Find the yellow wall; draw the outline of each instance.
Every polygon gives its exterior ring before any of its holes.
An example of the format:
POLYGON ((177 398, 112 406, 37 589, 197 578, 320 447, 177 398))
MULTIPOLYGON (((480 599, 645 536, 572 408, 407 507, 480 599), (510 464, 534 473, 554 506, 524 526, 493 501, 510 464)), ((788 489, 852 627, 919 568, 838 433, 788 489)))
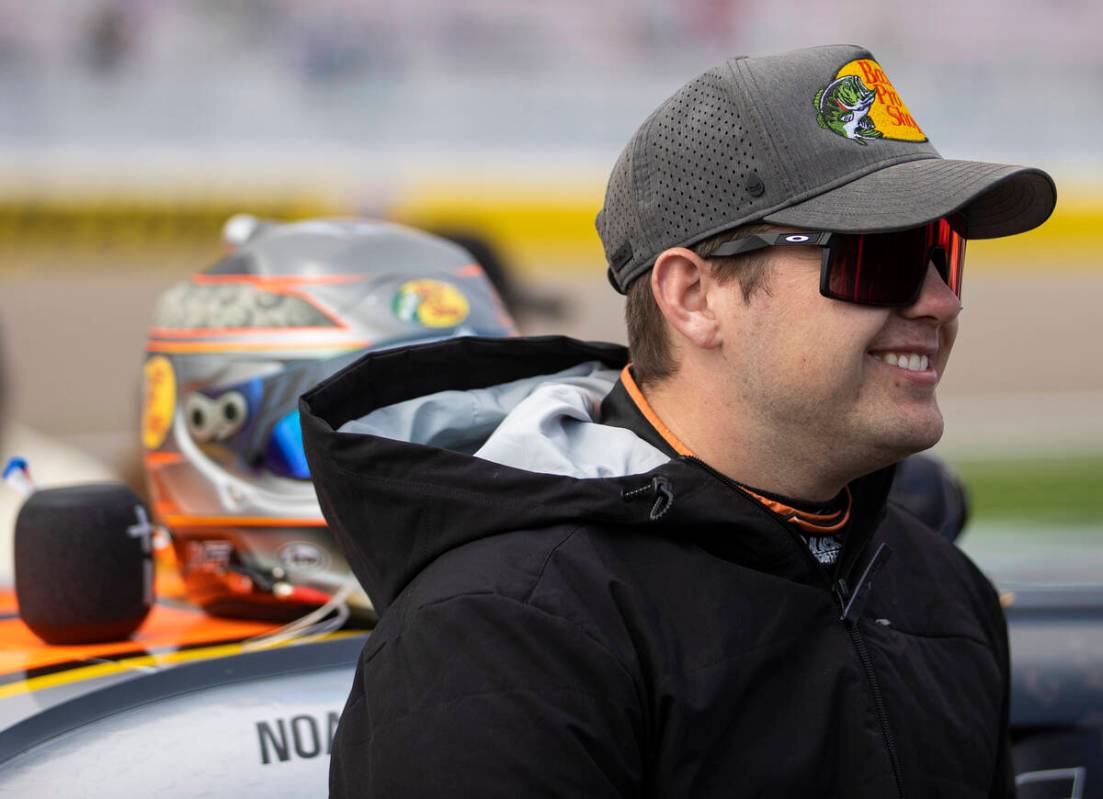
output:
MULTIPOLYGON (((88 262, 103 266, 140 260, 154 267, 186 260, 198 268, 219 255, 221 223, 233 213, 246 212, 281 220, 358 214, 361 205, 354 196, 319 189, 304 192, 300 184, 255 191, 220 188, 215 194, 193 186, 179 192, 108 194, 69 193, 62 191, 0 198, 0 272, 17 272, 45 261, 52 267, 81 269, 88 262)), ((546 187, 536 182, 481 178, 475 190, 467 181, 410 183, 393 194, 383 213, 391 219, 427 229, 480 235, 500 250, 506 262, 520 271, 602 269, 604 261, 593 220, 601 202, 604 179, 557 181, 546 187)), ((1097 270, 1103 265, 1103 190, 1088 185, 1063 189, 1055 215, 1040 229, 1008 239, 970 242, 969 269, 1029 269, 1040 262, 1060 271, 1097 270)))

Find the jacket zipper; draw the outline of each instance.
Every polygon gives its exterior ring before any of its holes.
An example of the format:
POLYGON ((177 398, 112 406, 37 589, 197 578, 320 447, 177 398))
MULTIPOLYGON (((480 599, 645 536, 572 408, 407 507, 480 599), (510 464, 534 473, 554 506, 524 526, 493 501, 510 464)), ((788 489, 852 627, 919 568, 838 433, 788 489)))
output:
MULTIPOLYGON (((905 799, 902 776, 895 740, 892 733, 871 657, 858 625, 858 613, 853 618, 850 614, 870 586, 870 580, 892 553, 884 543, 880 545, 861 576, 852 594, 846 580, 846 575, 840 575, 834 583, 824 573, 822 565, 815 559, 799 534, 768 512, 763 511, 784 530, 814 566, 837 603, 841 612, 840 619, 862 664, 890 761, 899 799, 905 799)), ((697 458, 689 455, 685 460, 693 462, 741 495, 738 484, 697 458)))
POLYGON ((880 725, 882 735, 887 747, 897 788, 898 796, 902 799, 905 797, 895 740, 889 724, 883 701, 882 695, 876 678, 872 660, 859 627, 858 619, 843 621, 863 665, 880 725))

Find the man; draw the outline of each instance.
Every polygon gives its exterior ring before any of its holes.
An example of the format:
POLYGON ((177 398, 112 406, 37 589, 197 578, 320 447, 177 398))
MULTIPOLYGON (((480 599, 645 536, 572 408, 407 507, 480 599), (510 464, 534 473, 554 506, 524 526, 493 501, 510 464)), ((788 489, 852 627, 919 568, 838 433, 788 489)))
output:
POLYGON ((303 396, 302 414, 308 454, 325 515, 383 617, 367 644, 335 743, 330 789, 337 796, 536 796, 975 797, 1013 794, 1007 743, 1008 655, 1003 617, 993 588, 965 556, 887 498, 896 460, 936 443, 943 427, 934 392, 957 332, 965 239, 1013 234, 1042 223, 1056 203, 1053 182, 1039 170, 941 160, 870 53, 849 45, 728 61, 684 86, 647 118, 615 164, 598 224, 614 288, 626 293, 632 367, 622 349, 561 339, 463 340, 372 355, 303 396))

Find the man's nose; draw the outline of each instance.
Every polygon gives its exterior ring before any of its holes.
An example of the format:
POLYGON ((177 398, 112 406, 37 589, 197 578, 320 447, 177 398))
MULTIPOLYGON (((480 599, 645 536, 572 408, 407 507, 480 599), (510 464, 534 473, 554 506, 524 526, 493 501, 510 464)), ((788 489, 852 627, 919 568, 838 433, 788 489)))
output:
POLYGON ((933 263, 929 263, 926 276, 918 298, 911 306, 901 309, 902 315, 909 318, 930 317, 942 323, 950 322, 957 317, 963 307, 960 300, 943 279, 933 263))

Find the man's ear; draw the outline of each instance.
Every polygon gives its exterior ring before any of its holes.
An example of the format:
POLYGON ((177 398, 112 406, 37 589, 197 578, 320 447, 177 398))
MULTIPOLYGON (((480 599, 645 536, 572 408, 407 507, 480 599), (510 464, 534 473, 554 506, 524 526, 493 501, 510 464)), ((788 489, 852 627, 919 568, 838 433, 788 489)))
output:
POLYGON ((662 314, 675 331, 690 345, 708 350, 720 344, 719 328, 716 322, 716 309, 710 303, 710 297, 716 284, 706 260, 687 248, 674 247, 660 253, 651 272, 650 278, 653 295, 662 314))

